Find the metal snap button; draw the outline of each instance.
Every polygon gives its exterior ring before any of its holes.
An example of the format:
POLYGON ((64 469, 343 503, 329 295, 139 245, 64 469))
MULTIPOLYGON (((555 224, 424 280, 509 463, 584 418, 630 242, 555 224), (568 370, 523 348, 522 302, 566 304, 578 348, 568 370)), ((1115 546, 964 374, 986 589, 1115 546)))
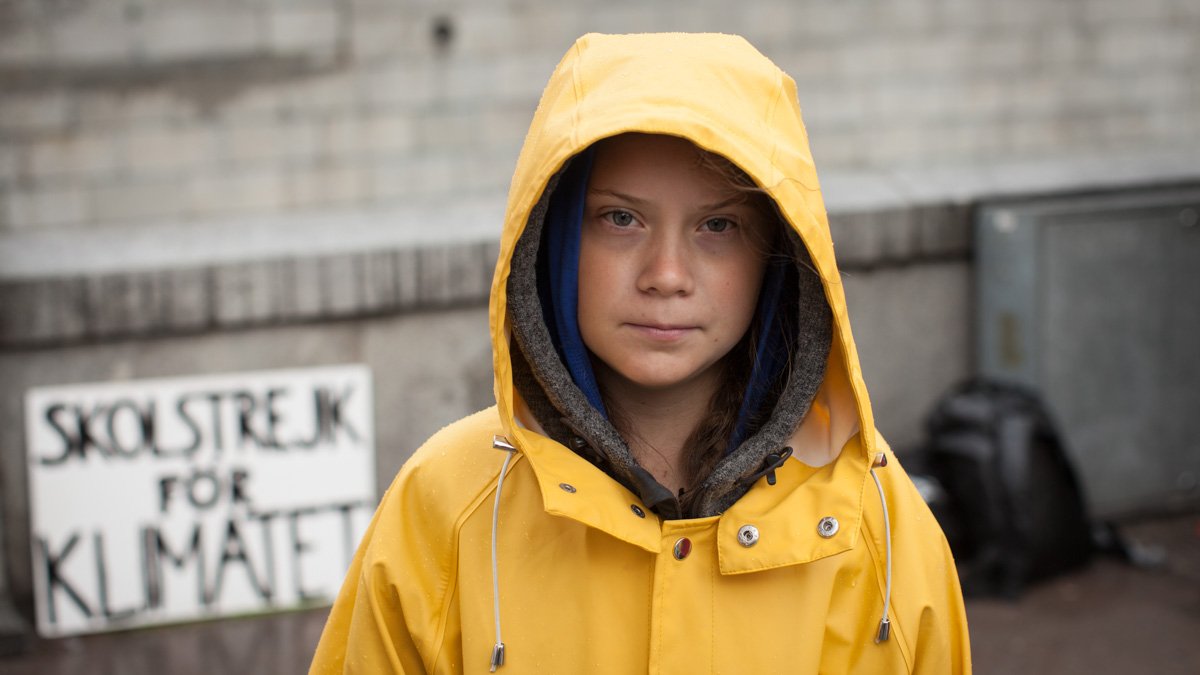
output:
POLYGON ((674 557, 678 560, 683 560, 690 555, 692 548, 691 540, 685 537, 676 541, 673 550, 674 557))
POLYGON ((572 485, 564 482, 559 484, 559 487, 564 491, 568 493, 574 493, 578 490, 572 485))
POLYGON ((631 504, 630 508, 634 514, 640 518, 645 518, 645 514, 644 510, 635 504, 631 504))
POLYGON ((824 538, 830 538, 837 534, 840 526, 837 519, 831 516, 828 516, 821 519, 818 524, 817 529, 819 535, 824 538))
POLYGON ((755 545, 759 539, 759 530, 754 525, 743 525, 738 532, 738 540, 741 545, 745 547, 750 547, 755 545))

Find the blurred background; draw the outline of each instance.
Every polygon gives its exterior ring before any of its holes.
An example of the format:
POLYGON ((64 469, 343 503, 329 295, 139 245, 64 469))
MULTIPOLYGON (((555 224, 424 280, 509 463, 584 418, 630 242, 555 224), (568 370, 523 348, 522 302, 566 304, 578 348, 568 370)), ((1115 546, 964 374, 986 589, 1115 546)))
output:
POLYGON ((826 198, 856 336, 879 427, 903 459, 925 447, 928 411, 953 384, 980 373, 1022 382, 1044 392, 1076 462, 1090 510, 1167 555, 1153 571, 1106 560, 1010 600, 973 599, 969 606, 978 673, 1200 672, 1200 422, 1200 4, 1192 0, 813 0, 548 2, 521 0, 0 0, 0 613, 0 672, 295 672, 305 670, 323 620, 323 609, 48 641, 33 636, 36 583, 32 569, 28 392, 37 388, 227 374, 364 363, 373 378, 374 484, 379 495, 414 448, 442 425, 493 402, 486 305, 509 177, 542 88, 562 53, 584 32, 715 31, 741 33, 795 79, 826 198))

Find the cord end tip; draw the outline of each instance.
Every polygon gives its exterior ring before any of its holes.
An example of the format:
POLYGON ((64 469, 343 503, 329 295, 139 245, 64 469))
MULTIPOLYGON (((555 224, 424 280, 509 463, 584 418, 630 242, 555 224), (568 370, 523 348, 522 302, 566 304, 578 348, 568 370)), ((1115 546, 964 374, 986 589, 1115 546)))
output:
POLYGON ((875 642, 877 644, 887 641, 890 635, 890 624, 889 619, 885 618, 881 620, 875 642))
POLYGON ((493 648, 491 656, 490 667, 490 672, 495 672, 497 668, 504 665, 505 657, 505 644, 499 641, 493 648))

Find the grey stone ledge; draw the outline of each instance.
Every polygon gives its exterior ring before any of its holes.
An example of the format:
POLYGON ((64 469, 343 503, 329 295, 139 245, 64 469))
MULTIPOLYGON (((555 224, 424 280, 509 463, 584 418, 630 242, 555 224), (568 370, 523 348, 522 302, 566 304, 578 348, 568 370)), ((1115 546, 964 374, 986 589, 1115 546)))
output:
POLYGON ((504 208, 502 201, 476 199, 448 205, 416 204, 403 207, 323 210, 206 220, 153 222, 126 226, 64 228, 0 233, 0 280, 88 276, 143 271, 208 268, 222 265, 271 260, 323 258, 338 254, 383 251, 489 241, 499 238, 504 208))
MULTIPOLYGON (((212 222, 162 223, 138 227, 0 234, 0 348, 179 334, 215 329, 325 320, 487 302, 504 208, 498 199, 400 208, 286 214, 212 222)), ((974 205, 992 199, 1200 181, 1200 148, 1110 156, 1085 156, 982 166, 915 170, 826 172, 821 179, 839 264, 848 269, 914 264, 932 260, 962 259, 971 255, 970 224, 974 205)))
POLYGON ((70 277, 0 279, 0 348, 33 347, 69 343, 190 333, 206 330, 338 319, 487 302, 498 247, 485 241, 303 257, 234 262, 203 267, 153 271, 103 272, 70 277))
POLYGON ((924 260, 969 256, 971 249, 970 232, 973 207, 986 201, 1087 192, 1102 192, 1200 181, 1200 145, 1188 148, 1125 151, 1120 153, 1101 153, 962 166, 893 169, 886 171, 835 171, 822 174, 822 187, 839 264, 846 268, 910 264, 924 260))

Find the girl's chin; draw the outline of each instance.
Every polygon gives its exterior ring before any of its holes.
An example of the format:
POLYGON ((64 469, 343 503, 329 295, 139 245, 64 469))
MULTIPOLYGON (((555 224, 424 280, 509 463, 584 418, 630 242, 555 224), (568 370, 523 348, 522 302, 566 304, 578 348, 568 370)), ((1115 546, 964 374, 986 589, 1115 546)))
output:
POLYGON ((708 379, 706 375, 715 374, 715 368, 710 366, 704 369, 668 369, 642 370, 630 368, 619 370, 611 370, 609 375, 615 380, 614 384, 629 389, 642 391, 648 393, 666 393, 679 388, 694 386, 708 379))

